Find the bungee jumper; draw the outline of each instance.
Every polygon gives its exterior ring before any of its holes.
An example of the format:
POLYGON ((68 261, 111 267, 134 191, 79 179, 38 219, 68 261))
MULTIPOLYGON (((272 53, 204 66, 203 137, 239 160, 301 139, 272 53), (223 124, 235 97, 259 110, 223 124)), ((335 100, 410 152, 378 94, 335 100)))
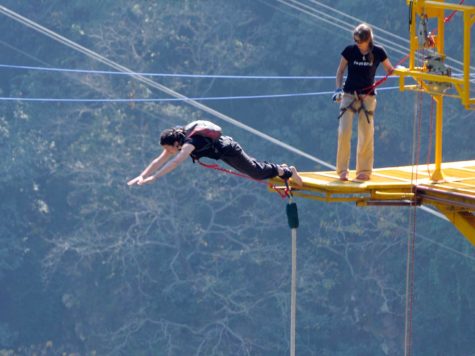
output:
POLYGON ((185 126, 166 129, 160 134, 160 144, 163 149, 162 153, 149 164, 140 175, 127 182, 129 186, 151 183, 174 170, 190 156, 194 162, 204 157, 223 161, 238 171, 256 180, 264 180, 279 177, 285 181, 290 180, 295 186, 302 186, 302 179, 294 166, 289 166, 285 164, 278 164, 261 161, 249 156, 235 140, 229 136, 222 135, 221 127, 209 121, 203 120, 196 120, 185 126))

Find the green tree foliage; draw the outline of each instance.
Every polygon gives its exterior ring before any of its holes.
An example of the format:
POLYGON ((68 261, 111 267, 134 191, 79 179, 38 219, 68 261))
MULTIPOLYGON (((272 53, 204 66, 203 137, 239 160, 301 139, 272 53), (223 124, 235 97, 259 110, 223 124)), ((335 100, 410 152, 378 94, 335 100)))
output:
MULTIPOLYGON (((0 354, 58 354, 62 353, 126 355, 276 355, 288 353, 290 294, 290 243, 285 213, 285 203, 258 184, 198 167, 189 162, 151 186, 129 188, 125 182, 137 174, 159 153, 158 134, 163 129, 208 116, 182 103, 67 103, 18 103, 4 104, 0 109, 1 194, 0 261, 0 340, 0 354)), ((42 1, 40 7, 8 0, 4 5, 137 72, 213 74, 334 75, 341 50, 351 41, 351 35, 272 1, 84 1, 78 2, 42 1)), ((407 240, 410 233, 410 209, 386 208, 357 208, 349 204, 331 205, 299 199, 300 224, 299 237, 297 344, 299 355, 390 355, 403 353, 407 240)), ((470 277, 474 267, 473 248, 447 223, 418 212, 416 240, 414 319, 414 353, 466 355, 473 351, 473 283, 470 277)), ((327 95, 282 99, 208 102, 213 108, 329 162, 334 161, 338 108, 327 95)), ((124 76, 3 70, 0 88, 4 96, 95 98, 158 98, 166 95, 124 76)), ((409 93, 379 92, 376 119, 376 166, 411 164, 415 106, 422 99, 420 162, 425 163, 430 139, 430 100, 409 93)), ((2 52, 9 63, 73 68, 108 69, 98 63, 7 19, 0 23, 2 52)), ((334 90, 334 81, 255 81, 211 79, 153 78, 176 91, 192 97, 328 91, 334 90)), ((373 1, 370 10, 366 1, 335 1, 333 6, 405 37, 407 5, 373 1)), ((472 116, 447 99, 445 155, 451 159, 470 159, 472 116)), ((221 121, 225 133, 235 137, 249 153, 263 159, 296 164, 302 171, 322 168, 221 121)), ((399 57, 389 52, 394 64, 399 57)))

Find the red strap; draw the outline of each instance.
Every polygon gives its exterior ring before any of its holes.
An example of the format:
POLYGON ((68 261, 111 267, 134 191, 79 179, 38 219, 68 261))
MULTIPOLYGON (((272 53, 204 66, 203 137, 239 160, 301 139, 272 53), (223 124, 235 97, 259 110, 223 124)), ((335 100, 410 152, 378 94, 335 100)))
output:
MULTIPOLYGON (((444 22, 445 23, 450 22, 454 16, 457 12, 457 10, 454 10, 449 16, 445 17, 444 22)), ((464 0, 461 0, 459 4, 460 5, 462 5, 464 2, 464 0)))
MULTIPOLYGON (((450 22, 458 11, 457 10, 453 10, 451 13, 451 14, 444 18, 444 23, 446 23, 450 22)), ((437 32, 437 28, 436 28, 431 32, 434 34, 438 33, 437 32)), ((461 0, 459 3, 459 5, 462 5, 464 2, 464 0, 461 0)))
POLYGON ((240 177, 246 179, 254 181, 261 184, 264 184, 273 189, 279 194, 282 199, 289 197, 289 199, 291 194, 291 189, 288 185, 287 181, 285 181, 286 187, 284 190, 277 188, 276 185, 270 184, 265 181, 256 179, 244 174, 227 169, 222 167, 217 164, 206 164, 200 161, 201 160, 196 160, 199 164, 205 168, 217 170, 222 172, 240 177))
MULTIPOLYGON (((362 91, 365 91, 369 89, 375 89, 380 85, 385 82, 392 73, 393 71, 388 72, 385 76, 374 83, 372 85, 362 89, 362 91)), ((409 54, 408 54, 395 64, 396 67, 406 61, 409 56, 409 54)), ((367 93, 365 96, 366 97, 367 93)))

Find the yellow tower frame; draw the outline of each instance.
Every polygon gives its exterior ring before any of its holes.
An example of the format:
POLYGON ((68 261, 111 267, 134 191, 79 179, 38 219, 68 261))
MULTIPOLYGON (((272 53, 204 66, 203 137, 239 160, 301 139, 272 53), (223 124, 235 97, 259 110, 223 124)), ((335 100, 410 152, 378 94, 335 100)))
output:
POLYGON ((423 0, 406 0, 410 8, 410 42, 409 65, 409 69, 396 69, 394 74, 400 76, 400 90, 416 90, 431 94, 436 104, 435 157, 435 164, 436 168, 431 177, 434 182, 438 182, 443 180, 444 176, 441 165, 442 159, 443 105, 445 93, 433 91, 427 83, 443 83, 451 85, 455 88, 457 94, 448 96, 459 98, 466 109, 474 109, 475 102, 475 98, 470 98, 471 29, 475 21, 475 6, 469 6, 445 3, 444 0, 435 0, 431 1, 423 0), (437 34, 434 38, 437 51, 444 59, 445 56, 445 10, 461 12, 463 15, 464 34, 463 43, 463 77, 457 78, 444 75, 430 73, 424 68, 415 66, 417 54, 424 49, 421 45, 423 42, 417 32, 417 19, 421 20, 435 18, 437 21, 437 34), (417 81, 418 85, 405 85, 406 77, 411 77, 417 81))

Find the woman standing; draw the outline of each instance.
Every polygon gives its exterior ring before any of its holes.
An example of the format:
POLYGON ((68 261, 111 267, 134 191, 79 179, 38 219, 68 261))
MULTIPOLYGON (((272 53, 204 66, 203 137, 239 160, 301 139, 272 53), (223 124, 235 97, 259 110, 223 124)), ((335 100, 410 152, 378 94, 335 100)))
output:
POLYGON ((386 72, 391 73, 393 68, 384 49, 380 46, 375 45, 372 29, 366 24, 362 23, 353 30, 353 39, 355 44, 347 46, 343 51, 336 75, 336 89, 332 99, 340 104, 340 111, 338 135, 337 172, 341 181, 348 181, 351 147, 352 122, 355 113, 358 113, 358 139, 356 169, 356 179, 363 181, 369 180, 373 169, 374 153, 374 111, 376 107, 375 89, 373 85, 377 68, 381 62, 386 72), (348 74, 343 87, 343 76, 348 67, 348 74))

